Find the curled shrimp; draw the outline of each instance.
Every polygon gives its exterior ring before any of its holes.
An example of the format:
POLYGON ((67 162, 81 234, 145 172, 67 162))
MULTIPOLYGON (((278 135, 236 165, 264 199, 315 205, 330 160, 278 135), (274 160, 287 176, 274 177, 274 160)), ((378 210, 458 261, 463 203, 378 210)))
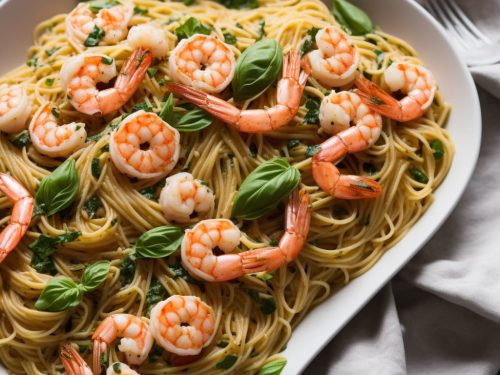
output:
POLYGON ((128 0, 122 0, 114 4, 111 2, 107 2, 110 6, 93 11, 92 5, 87 2, 81 2, 70 12, 66 18, 66 30, 69 40, 78 45, 82 45, 96 27, 104 31, 104 35, 99 44, 102 45, 115 45, 127 36, 128 29, 127 27, 133 15, 134 4, 128 0))
POLYGON ((88 365, 76 350, 71 344, 63 344, 60 348, 60 359, 68 375, 93 375, 92 371, 88 365))
POLYGON ((101 354, 107 356, 109 347, 118 337, 122 337, 118 349, 126 354, 128 364, 140 365, 145 361, 152 347, 154 341, 147 324, 139 318, 128 314, 116 314, 108 317, 101 323, 92 336, 93 344, 93 370, 95 374, 99 374, 101 369, 100 360, 101 354))
POLYGON ((181 356, 189 356, 199 354, 203 348, 209 345, 215 335, 216 329, 216 324, 213 309, 199 298, 194 296, 188 296, 174 295, 155 305, 151 311, 150 318, 150 331, 157 342, 168 351, 181 356))
POLYGON ((128 116, 120 123, 119 127, 112 132, 110 136, 109 146, 111 159, 118 170, 130 176, 142 179, 159 177, 164 176, 170 172, 178 161, 180 149, 180 137, 179 132, 164 121, 158 115, 140 110, 128 116))
POLYGON ((208 93, 220 93, 230 84, 233 78, 236 64, 233 52, 227 44, 214 37, 200 34, 196 34, 187 39, 182 40, 172 52, 169 58, 169 64, 170 74, 174 80, 208 93))
POLYGON ((341 92, 331 94, 323 99, 320 109, 320 119, 321 127, 328 132, 337 131, 338 133, 322 143, 312 160, 312 174, 319 187, 332 196, 343 199, 353 199, 372 198, 378 196, 382 189, 378 183, 371 179, 364 177, 352 175, 342 175, 336 166, 332 163, 338 161, 348 153, 355 153, 363 150, 374 144, 381 134, 382 122, 381 116, 367 106, 355 92, 341 92), (350 123, 354 122, 355 126, 350 127, 350 123))
POLYGON ((35 148, 42 154, 53 157, 62 157, 70 155, 77 148, 84 144, 87 135, 84 123, 77 123, 73 122, 68 124, 62 125, 57 124, 58 120, 54 114, 54 109, 47 103, 41 107, 33 117, 29 127, 30 138, 35 148))
POLYGON ((16 133, 22 131, 31 112, 31 105, 27 94, 24 88, 20 85, 9 85, 5 83, 0 84, 0 131, 8 133, 16 133))
POLYGON ((354 80, 359 62, 359 53, 357 49, 346 34, 338 26, 330 26, 320 30, 316 35, 316 41, 318 49, 311 51, 304 56, 303 63, 305 70, 310 71, 311 75, 323 85, 327 87, 338 87, 349 83, 354 80))
POLYGON ((242 110, 232 105, 221 99, 191 87, 176 83, 172 83, 166 84, 170 91, 205 110, 215 117, 228 124, 233 126, 242 132, 251 133, 258 133, 271 131, 288 124, 297 113, 304 88, 309 74, 300 71, 300 54, 296 51, 292 51, 283 59, 283 75, 278 83, 277 92, 277 105, 267 109, 260 109, 242 110))
POLYGON ((4 260, 7 255, 14 249, 25 234, 30 224, 34 205, 34 200, 30 193, 14 178, 0 172, 0 191, 4 193, 10 201, 14 204, 9 223, 3 230, 0 235, 0 263, 4 260))
POLYGON ((191 229, 186 230, 181 247, 182 264, 194 276, 210 282, 218 282, 231 280, 246 274, 267 271, 272 271, 291 261, 297 257, 305 242, 309 230, 310 214, 308 207, 309 200, 306 193, 296 191, 291 196, 287 206, 285 218, 285 233, 282 237, 278 246, 251 250, 240 253, 230 253, 240 242, 240 229, 227 219, 216 219, 201 221, 191 229), (220 255, 214 255, 213 249, 218 248, 226 254, 220 255))
POLYGON ((73 57, 66 61, 61 70, 61 77, 64 88, 74 108, 85 114, 92 115, 107 115, 119 109, 130 99, 142 81, 147 70, 152 61, 152 54, 146 50, 138 49, 132 54, 123 67, 115 82, 114 87, 102 90, 97 89, 97 83, 109 83, 117 74, 115 60, 102 54, 81 54, 73 57))
POLYGON ((73 57, 66 61, 61 70, 61 77, 65 91, 70 98, 71 104, 80 112, 90 115, 107 115, 119 109, 130 99, 141 83, 154 57, 159 57, 166 52, 168 45, 165 34, 161 29, 149 24, 132 27, 129 35, 128 42, 135 50, 125 63, 112 88, 100 90, 96 87, 98 83, 109 83, 117 74, 115 60, 103 54, 81 54, 73 57))
POLYGON ((413 120, 423 115, 433 102, 437 86, 434 78, 431 72, 422 66, 410 63, 393 63, 388 67, 384 73, 383 78, 389 89, 393 92, 400 91, 406 95, 402 99, 398 100, 390 95, 374 83, 361 76, 356 79, 355 84, 361 92, 360 95, 367 106, 373 110, 387 117, 400 122, 405 122, 413 120))
POLYGON ((199 220, 206 216, 213 208, 215 199, 214 195, 210 189, 199 180, 196 180, 190 173, 182 172, 166 178, 166 183, 160 194, 160 205, 167 220, 183 224, 191 223, 199 220))

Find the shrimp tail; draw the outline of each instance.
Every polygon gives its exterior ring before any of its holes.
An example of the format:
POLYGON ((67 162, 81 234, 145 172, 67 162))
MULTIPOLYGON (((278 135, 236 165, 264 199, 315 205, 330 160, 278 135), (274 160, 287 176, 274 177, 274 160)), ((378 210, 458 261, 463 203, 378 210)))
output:
POLYGON ((337 167, 329 161, 322 161, 313 159, 313 176, 320 188, 334 197, 342 199, 357 200, 357 199, 376 198, 382 191, 382 187, 375 181, 369 178, 353 175, 341 175, 337 167))
POLYGON ((90 368, 87 364, 72 345, 68 344, 63 344, 60 348, 60 358, 63 365, 68 375, 88 375, 92 374, 90 368))
POLYGON ((221 99, 197 89, 178 83, 167 83, 166 85, 170 92, 186 100, 203 109, 218 119, 228 124, 233 125, 237 124, 240 118, 241 110, 221 99))
POLYGON ((15 179, 5 174, 0 173, 0 189, 14 205, 9 223, 0 235, 0 264, 5 258, 17 245, 26 232, 30 223, 34 204, 33 198, 27 190, 15 179))
POLYGON ((413 100, 415 107, 410 111, 403 109, 402 103, 393 97, 376 84, 361 76, 358 76, 354 82, 356 86, 359 90, 356 92, 360 97, 364 104, 365 104, 372 110, 379 113, 384 116, 399 122, 404 122, 409 121, 417 117, 423 113, 420 109, 417 102, 413 100), (419 113, 415 114, 415 109, 419 113))
POLYGON ((100 111, 97 115, 106 115, 112 113, 117 110, 129 100, 143 80, 146 73, 153 60, 152 52, 138 47, 133 53, 126 62, 116 80, 114 87, 106 90, 100 91, 96 97, 100 111))
POLYGON ((103 367, 107 364, 102 362, 107 362, 108 347, 106 343, 98 339, 94 339, 93 344, 93 374, 100 374, 103 367))
POLYGON ((306 238, 309 231, 311 215, 309 208, 309 199, 306 191, 294 191, 287 206, 285 221, 286 231, 281 240, 278 247, 255 249, 241 253, 243 270, 246 274, 266 271, 270 272, 279 268, 297 257, 303 247, 306 238))

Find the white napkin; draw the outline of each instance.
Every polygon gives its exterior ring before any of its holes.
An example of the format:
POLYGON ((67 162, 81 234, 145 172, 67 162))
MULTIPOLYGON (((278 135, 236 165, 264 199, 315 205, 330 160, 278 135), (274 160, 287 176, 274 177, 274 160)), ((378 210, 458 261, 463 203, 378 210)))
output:
MULTIPOLYGON (((380 292, 332 341, 303 373, 306 374, 356 375, 383 374, 496 375, 500 368, 500 133, 498 125, 500 118, 500 71, 500 64, 472 69, 476 82, 498 98, 480 89, 480 98, 483 117, 483 137, 479 162, 470 184, 455 211, 436 235, 387 287, 380 292)), ((476 23, 491 38, 500 38, 500 0, 461 0, 460 4, 476 23)))

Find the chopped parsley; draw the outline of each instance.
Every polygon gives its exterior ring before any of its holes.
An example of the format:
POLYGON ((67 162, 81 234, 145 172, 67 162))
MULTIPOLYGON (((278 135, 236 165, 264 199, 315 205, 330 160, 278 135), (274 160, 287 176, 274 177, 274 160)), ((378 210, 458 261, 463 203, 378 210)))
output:
POLYGON ((226 32, 223 34, 225 42, 231 45, 235 45, 237 43, 237 39, 233 34, 226 32))
POLYGON ((134 14, 139 15, 147 15, 148 13, 148 9, 143 8, 136 6, 134 8, 134 14))
POLYGON ((132 113, 140 110, 144 110, 146 112, 153 112, 152 106, 151 108, 146 102, 142 102, 135 104, 132 108, 132 113))
POLYGON ((225 6, 225 7, 233 9, 254 9, 260 6, 257 0, 219 0, 217 1, 225 6))
POLYGON ((312 157, 320 150, 320 146, 318 145, 314 145, 312 146, 308 146, 306 150, 305 155, 307 158, 311 158, 312 157))
POLYGON ((74 232, 68 232, 55 237, 51 237, 41 234, 38 239, 30 244, 29 247, 33 252, 33 256, 31 262, 31 266, 40 273, 44 273, 52 275, 56 275, 57 271, 53 262, 50 256, 55 252, 57 245, 63 244, 74 241, 81 235, 81 232, 76 231, 74 232))
POLYGON ((164 299, 165 295, 167 292, 163 285, 156 279, 151 282, 151 283, 146 295, 146 305, 147 313, 149 314, 152 308, 159 302, 164 299))
POLYGON ((136 258, 135 254, 130 254, 123 259, 120 268, 120 277, 122 284, 122 285, 126 285, 130 284, 133 280, 135 275, 136 263, 135 264, 136 258))
POLYGON ((101 29, 96 25, 94 25, 93 31, 89 34, 87 38, 84 42, 85 47, 94 47, 98 45, 104 37, 105 35, 105 31, 101 29))
POLYGON ((237 356, 231 355, 227 355, 224 359, 216 364, 216 368, 223 369, 228 369, 232 367, 236 362, 238 358, 237 356))
POLYGON ((95 179, 99 179, 101 174, 101 170, 100 161, 98 158, 93 158, 91 164, 91 171, 92 175, 95 179))
POLYGON ((423 170, 420 169, 415 167, 413 167, 409 170, 411 178, 418 182, 425 184, 429 182, 429 178, 428 177, 423 170))
POLYGON ((53 86, 54 82, 55 82, 55 78, 46 78, 44 82, 45 86, 49 87, 53 86))
POLYGON ((305 101, 305 106, 308 110, 304 118, 304 122, 310 124, 316 124, 319 122, 320 104, 321 104, 319 99, 317 98, 308 98, 306 102, 305 101))
POLYGON ((52 108, 51 110, 51 114, 52 113, 54 117, 58 118, 60 117, 60 113, 56 108, 52 108))
POLYGON ((182 279, 187 282, 198 286, 200 289, 204 290, 205 288, 204 284, 201 282, 192 278, 186 270, 178 263, 175 264, 168 267, 173 271, 174 275, 173 280, 178 279, 178 278, 182 279))
POLYGON ((103 64, 107 65, 111 65, 113 63, 114 59, 110 57, 103 56, 101 60, 103 64))
POLYGON ((259 28, 257 41, 261 40, 262 39, 266 36, 265 27, 266 23, 265 20, 260 20, 259 23, 259 28))
POLYGON ((38 58, 35 56, 33 56, 26 61, 26 65, 29 67, 37 68, 38 66, 38 58))
POLYGON ((99 208, 103 207, 102 201, 100 200, 98 196, 94 195, 91 197, 84 203, 83 208, 87 214, 90 219, 93 219, 96 215, 99 208))
POLYGON ((158 68, 154 67, 150 67, 152 68, 148 68, 147 73, 150 78, 152 78, 157 74, 158 70, 158 68))
POLYGON ((107 9, 121 4, 120 1, 114 0, 97 0, 89 2, 89 8, 93 13, 97 13, 102 9, 107 9))
POLYGON ((433 155, 435 160, 441 160, 444 154, 444 148, 443 143, 439 140, 434 140, 430 142, 430 146, 433 152, 433 155))
POLYGON ((300 145, 302 143, 298 140, 294 140, 296 139, 292 140, 289 140, 287 143, 287 147, 288 149, 292 149, 300 145))
POLYGON ((300 51, 301 55, 303 55, 309 52, 314 49, 316 44, 315 40, 316 36, 320 29, 315 27, 312 27, 308 32, 301 47, 300 46, 300 51))
POLYGON ((26 131, 26 130, 22 132, 13 140, 11 142, 14 146, 20 149, 26 146, 30 141, 30 137, 28 131, 26 131))

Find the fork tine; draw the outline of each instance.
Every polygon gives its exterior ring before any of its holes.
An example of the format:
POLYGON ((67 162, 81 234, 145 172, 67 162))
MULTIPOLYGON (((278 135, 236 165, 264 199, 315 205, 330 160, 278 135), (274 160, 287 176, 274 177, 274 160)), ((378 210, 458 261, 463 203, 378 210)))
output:
POLYGON ((485 43, 489 44, 493 43, 490 38, 489 38, 485 35, 478 29, 464 12, 457 4, 455 0, 448 0, 448 2, 450 6, 453 10, 457 16, 462 22, 474 35, 485 43))
POLYGON ((448 0, 435 0, 442 5, 441 6, 459 34, 461 34, 463 38, 469 45, 474 46, 479 46, 485 43, 472 33, 457 15, 454 10, 452 6, 448 0))
POLYGON ((457 46, 465 50, 468 48, 468 44, 463 40, 463 38, 457 31, 451 22, 444 14, 443 10, 437 6, 436 2, 431 0, 427 0, 426 5, 427 3, 427 8, 432 15, 443 25, 448 32, 448 35, 451 36, 457 46))

